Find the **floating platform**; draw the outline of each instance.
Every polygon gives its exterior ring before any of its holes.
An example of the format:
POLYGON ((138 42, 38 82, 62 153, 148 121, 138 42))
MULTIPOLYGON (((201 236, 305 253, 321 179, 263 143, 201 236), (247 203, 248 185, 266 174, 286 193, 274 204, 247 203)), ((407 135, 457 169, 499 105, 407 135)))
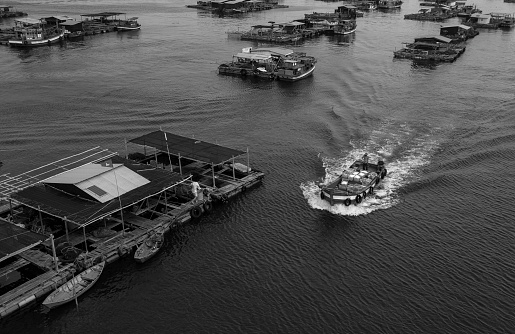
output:
POLYGON ((159 229, 169 231, 180 225, 209 213, 217 203, 222 204, 261 182, 265 174, 250 167, 248 152, 234 149, 161 131, 156 131, 129 141, 144 151, 129 154, 124 158, 99 146, 16 176, 0 175, 0 195, 7 199, 0 203, 0 233, 7 242, 0 244, 0 277, 4 277, 22 268, 31 267, 35 273, 29 279, 12 282, 7 292, 0 289, 0 319, 40 300, 72 277, 72 273, 84 270, 103 260, 108 264, 131 253, 148 238, 150 231, 159 229), (200 184, 202 191, 196 197, 191 193, 192 179, 200 184))

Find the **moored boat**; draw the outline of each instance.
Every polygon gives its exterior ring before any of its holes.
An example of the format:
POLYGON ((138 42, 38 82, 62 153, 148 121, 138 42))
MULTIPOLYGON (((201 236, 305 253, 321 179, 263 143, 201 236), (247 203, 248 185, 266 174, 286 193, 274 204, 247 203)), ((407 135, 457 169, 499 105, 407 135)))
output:
POLYGON ((217 70, 219 74, 245 77, 250 76, 262 78, 273 79, 275 78, 275 74, 276 62, 270 53, 253 53, 251 48, 244 48, 241 52, 234 55, 232 62, 220 64, 217 70))
POLYGON ((96 265, 85 270, 52 292, 42 303, 49 308, 54 308, 68 302, 72 301, 86 292, 97 282, 102 272, 105 265, 105 260, 96 265))
POLYGON ((252 53, 257 54, 263 53, 264 54, 270 54, 276 60, 275 76, 278 80, 289 81, 297 81, 305 78, 313 74, 317 60, 312 56, 308 56, 303 52, 296 52, 290 49, 276 47, 264 48, 252 49, 252 53))
POLYGON ((380 160, 377 164, 369 163, 365 166, 362 160, 358 160, 353 163, 348 170, 346 170, 333 181, 328 184, 324 184, 318 185, 321 189, 320 195, 321 199, 328 201, 331 205, 343 203, 346 207, 352 204, 358 205, 365 199, 374 192, 374 190, 386 175, 388 171, 384 167, 384 162, 380 160))
POLYGON ((14 20, 15 24, 14 31, 15 36, 7 41, 10 46, 27 47, 44 46, 60 42, 64 39, 64 29, 60 28, 59 25, 55 25, 49 26, 44 19, 22 18, 14 20))
POLYGON ((161 228, 157 230, 153 230, 149 232, 149 236, 137 249, 134 255, 134 258, 136 262, 142 263, 146 261, 155 255, 161 248, 164 242, 164 230, 161 226, 161 228))
POLYGON ((129 31, 138 30, 141 28, 141 24, 139 24, 137 20, 139 18, 137 17, 133 17, 126 20, 120 21, 120 24, 116 27, 117 31, 129 31))

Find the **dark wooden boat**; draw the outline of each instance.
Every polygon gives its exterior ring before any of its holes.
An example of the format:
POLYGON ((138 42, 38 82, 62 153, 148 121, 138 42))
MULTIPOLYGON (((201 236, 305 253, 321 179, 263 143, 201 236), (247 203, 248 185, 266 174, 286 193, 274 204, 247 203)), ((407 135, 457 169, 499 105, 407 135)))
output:
POLYGON ((366 171, 362 161, 358 160, 351 165, 349 169, 344 171, 337 179, 328 184, 322 184, 318 186, 322 189, 320 195, 322 199, 327 201, 332 205, 342 203, 348 206, 352 204, 358 205, 369 195, 373 193, 375 188, 387 174, 387 170, 384 167, 384 162, 379 160, 377 164, 369 163, 366 171))
POLYGON ((49 308, 53 308, 62 305, 75 299, 83 294, 91 288, 96 283, 102 272, 106 262, 104 261, 96 265, 85 270, 52 292, 42 303, 49 308))
POLYGON ((149 236, 137 249, 134 255, 134 258, 137 262, 142 263, 146 261, 157 253, 161 248, 164 242, 164 230, 161 226, 161 228, 149 232, 149 236))

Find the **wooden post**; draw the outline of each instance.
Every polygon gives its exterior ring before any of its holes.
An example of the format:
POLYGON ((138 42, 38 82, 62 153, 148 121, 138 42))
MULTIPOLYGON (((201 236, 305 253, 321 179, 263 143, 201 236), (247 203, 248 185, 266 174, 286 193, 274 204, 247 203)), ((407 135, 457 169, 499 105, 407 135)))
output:
POLYGON ((65 229, 67 242, 69 243, 69 236, 67 224, 67 219, 65 216, 64 219, 65 229))
POLYGON ((128 153, 127 142, 126 138, 124 138, 125 148, 126 155, 125 158, 128 159, 128 153))
POLYGON ((182 174, 182 169, 181 160, 181 156, 179 152, 178 157, 179 169, 181 176, 182 174))
POLYGON ((12 199, 13 198, 9 197, 9 205, 10 209, 11 221, 14 222, 13 208, 12 205, 12 199))
POLYGON ((83 228, 84 242, 85 246, 86 254, 88 254, 88 247, 86 237, 85 226, 83 226, 83 228))
POLYGON ((155 157, 156 169, 158 165, 157 153, 157 150, 155 150, 154 155, 155 157))
POLYGON ((333 200, 333 190, 331 187, 330 192, 330 203, 332 207, 334 203, 333 200))
POLYGON ((212 163, 211 162, 212 166, 212 172, 213 184, 213 188, 216 188, 216 182, 214 168, 214 164, 212 163))
POLYGON ((235 177, 235 166, 234 155, 232 158, 232 164, 233 176, 233 180, 237 179, 235 177))
POLYGON ((53 234, 50 234, 51 243, 52 249, 53 259, 55 267, 55 271, 58 272, 58 264, 57 260, 56 251, 55 247, 54 238, 53 234))
POLYGON ((172 163, 169 149, 167 139, 167 135, 165 131, 164 134, 166 144, 167 152, 169 160, 170 166, 170 171, 173 172, 173 167, 172 163))
POLYGON ((168 214, 168 207, 166 190, 164 191, 165 205, 166 203, 165 208, 165 214, 168 214))
POLYGON ((247 146, 247 173, 249 173, 250 164, 249 159, 249 150, 247 146))
POLYGON ((39 204, 38 206, 38 210, 39 216, 41 227, 41 234, 44 234, 44 226, 42 218, 42 215, 39 204))

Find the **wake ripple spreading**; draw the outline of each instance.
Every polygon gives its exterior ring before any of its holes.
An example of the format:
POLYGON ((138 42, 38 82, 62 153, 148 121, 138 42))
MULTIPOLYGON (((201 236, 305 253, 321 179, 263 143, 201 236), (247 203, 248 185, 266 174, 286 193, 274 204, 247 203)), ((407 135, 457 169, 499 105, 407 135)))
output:
POLYGON ((434 129, 423 133, 418 126, 414 127, 406 124, 398 124, 394 122, 383 122, 378 130, 373 131, 369 139, 355 142, 351 141, 352 149, 338 157, 327 157, 319 155, 325 170, 325 174, 320 181, 309 181, 302 183, 300 187, 309 205, 315 209, 325 210, 338 215, 354 216, 367 214, 380 209, 386 209, 395 205, 401 200, 400 191, 403 187, 418 179, 422 168, 428 164, 432 156, 439 145, 434 129), (318 185, 326 185, 333 181, 356 160, 360 159, 364 152, 369 152, 370 162, 384 161, 388 174, 376 188, 373 196, 368 196, 359 206, 339 204, 331 206, 327 201, 320 199, 320 189, 318 185))

